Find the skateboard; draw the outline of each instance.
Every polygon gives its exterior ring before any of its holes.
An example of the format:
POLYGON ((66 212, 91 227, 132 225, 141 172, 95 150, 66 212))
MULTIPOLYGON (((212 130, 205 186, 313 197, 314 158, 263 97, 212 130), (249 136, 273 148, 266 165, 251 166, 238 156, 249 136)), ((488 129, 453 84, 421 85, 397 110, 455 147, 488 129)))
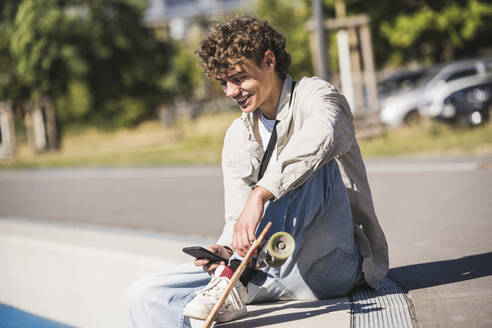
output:
MULTIPOLYGON (((279 267, 284 264, 295 249, 295 242, 292 236, 285 232, 277 232, 271 236, 263 250, 259 253, 257 260, 256 266, 258 269, 267 265, 273 267, 279 267)), ((224 303, 230 292, 238 280, 245 269, 251 261, 255 253, 259 250, 266 235, 272 224, 270 221, 265 227, 259 236, 252 244, 240 265, 235 271, 223 293, 213 308, 205 322, 204 328, 210 328, 217 314, 224 303)))

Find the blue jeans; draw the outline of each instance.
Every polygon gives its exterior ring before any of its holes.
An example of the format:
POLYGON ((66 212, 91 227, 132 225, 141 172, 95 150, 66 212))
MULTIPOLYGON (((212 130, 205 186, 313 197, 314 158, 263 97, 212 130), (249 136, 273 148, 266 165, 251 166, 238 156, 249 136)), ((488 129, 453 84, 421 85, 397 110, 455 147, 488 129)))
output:
MULTIPOLYGON (((289 192, 283 197, 267 205, 263 218, 260 222, 257 232, 261 231, 269 220, 273 223, 268 235, 281 231, 289 232, 296 240, 296 248, 293 254, 281 268, 267 268, 249 282, 247 304, 281 300, 307 300, 331 298, 346 295, 361 277, 361 259, 354 237, 354 230, 348 197, 336 161, 332 160, 318 170, 301 186, 289 192)), ((179 266, 173 270, 144 277, 130 286, 128 293, 128 302, 131 327, 190 327, 189 320, 182 315, 183 308, 195 296, 195 292, 203 288, 210 280, 209 275, 191 263, 179 266)))

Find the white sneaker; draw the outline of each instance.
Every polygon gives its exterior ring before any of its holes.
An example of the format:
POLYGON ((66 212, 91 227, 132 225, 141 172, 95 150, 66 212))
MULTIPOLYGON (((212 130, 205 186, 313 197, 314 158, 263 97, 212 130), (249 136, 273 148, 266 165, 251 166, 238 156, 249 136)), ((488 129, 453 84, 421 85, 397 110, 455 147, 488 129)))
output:
MULTIPOLYGON (((215 272, 209 284, 201 290, 197 292, 195 298, 189 303, 185 307, 183 311, 183 316, 201 320, 206 320, 211 311, 225 290, 230 280, 228 277, 219 277, 225 266, 220 266, 215 272)), ((216 316, 215 321, 219 323, 233 320, 246 314, 247 311, 245 303, 247 296, 247 289, 239 280, 232 289, 223 305, 216 316)))

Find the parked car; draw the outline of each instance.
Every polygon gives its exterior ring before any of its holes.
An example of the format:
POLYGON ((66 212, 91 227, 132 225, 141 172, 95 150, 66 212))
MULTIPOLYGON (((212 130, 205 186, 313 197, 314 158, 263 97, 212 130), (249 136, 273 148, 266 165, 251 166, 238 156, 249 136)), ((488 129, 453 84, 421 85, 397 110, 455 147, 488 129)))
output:
POLYGON ((419 79, 425 74, 426 70, 425 68, 421 68, 421 69, 405 71, 400 71, 392 74, 378 81, 378 95, 380 100, 383 100, 390 96, 394 94, 399 93, 413 89, 417 80, 419 79))
POLYGON ((478 125, 488 121, 490 117, 490 111, 492 108, 492 73, 479 81, 472 83, 464 83, 460 80, 450 84, 446 88, 442 88, 432 96, 428 103, 422 106, 421 111, 426 113, 432 117, 441 120, 449 121, 454 123, 461 122, 471 125, 478 125))
POLYGON ((483 59, 475 59, 463 60, 434 66, 428 69, 424 75, 417 81, 415 89, 393 95, 381 101, 381 106, 380 119, 382 123, 392 126, 397 126, 411 121, 420 116, 427 116, 427 113, 418 110, 428 103, 431 96, 436 92, 437 88, 443 88, 446 84, 463 79, 472 79, 476 78, 478 81, 488 74, 492 72, 492 58, 485 58, 483 59))

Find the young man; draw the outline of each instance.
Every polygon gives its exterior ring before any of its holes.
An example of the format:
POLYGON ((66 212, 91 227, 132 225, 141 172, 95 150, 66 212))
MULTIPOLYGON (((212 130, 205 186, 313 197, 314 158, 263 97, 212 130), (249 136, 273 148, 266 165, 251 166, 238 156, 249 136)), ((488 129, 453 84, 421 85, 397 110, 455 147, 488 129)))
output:
POLYGON ((290 56, 285 49, 285 38, 274 30, 268 23, 249 17, 242 17, 214 26, 201 42, 198 51, 207 75, 219 81, 227 95, 239 105, 243 114, 232 123, 225 136, 222 158, 225 195, 225 226, 217 244, 210 247, 212 251, 230 259, 227 266, 202 260, 178 268, 174 271, 152 275, 133 284, 129 291, 130 322, 136 327, 189 327, 188 317, 205 319, 220 296, 238 263, 267 221, 274 223, 268 235, 278 231, 288 231, 296 240, 296 251, 280 269, 267 268, 259 272, 251 270, 238 282, 216 318, 218 322, 231 320, 246 313, 246 303, 280 300, 300 300, 330 298, 345 295, 357 284, 366 283, 376 289, 388 270, 388 258, 386 240, 374 211, 365 169, 355 135, 351 112, 346 100, 332 85, 318 78, 304 78, 294 83, 288 74, 290 56))

